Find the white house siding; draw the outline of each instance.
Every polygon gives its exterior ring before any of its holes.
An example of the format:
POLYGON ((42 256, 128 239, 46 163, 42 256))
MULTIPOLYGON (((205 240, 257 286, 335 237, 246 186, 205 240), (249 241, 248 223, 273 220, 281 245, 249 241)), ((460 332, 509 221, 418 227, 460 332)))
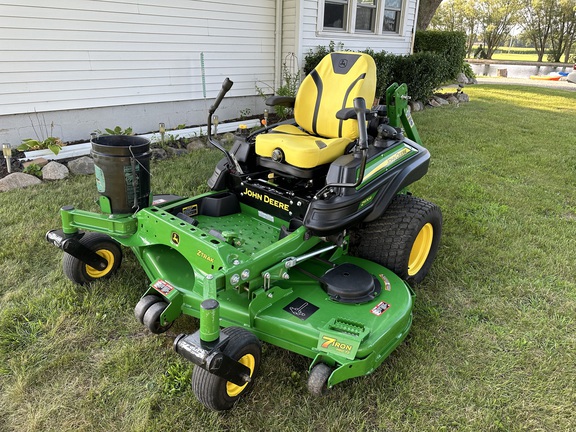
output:
POLYGON ((204 123, 209 102, 204 100, 200 52, 204 54, 206 98, 211 99, 216 95, 224 78, 228 76, 236 83, 222 106, 223 117, 237 117, 240 109, 256 109, 260 102, 254 96, 255 81, 273 82, 274 75, 275 0, 216 0, 209 2, 193 0, 60 0, 28 0, 0 1, 0 140, 15 145, 23 138, 34 137, 29 119, 55 123, 55 134, 66 140, 84 139, 95 129, 115 126, 132 127, 139 133, 157 129, 159 122, 165 122, 170 128, 182 123, 204 123))
POLYGON ((297 0, 283 0, 283 13, 282 36, 282 59, 284 59, 291 54, 296 52, 298 35, 297 34, 297 30, 300 19, 300 12, 297 8, 297 0))

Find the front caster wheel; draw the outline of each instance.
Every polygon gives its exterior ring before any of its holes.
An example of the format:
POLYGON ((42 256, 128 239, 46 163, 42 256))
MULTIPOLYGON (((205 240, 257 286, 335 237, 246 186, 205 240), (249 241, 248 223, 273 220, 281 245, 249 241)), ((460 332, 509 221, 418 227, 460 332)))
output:
POLYGON ((154 304, 162 301, 161 297, 154 295, 146 295, 137 303, 134 309, 134 313, 137 320, 142 324, 144 324, 144 316, 148 309, 154 304))
POLYGON ((156 334, 160 334, 165 332, 172 326, 173 322, 166 323, 165 325, 161 325, 160 317, 168 305, 165 301, 158 301, 160 302, 155 302, 148 307, 144 314, 142 319, 143 323, 152 333, 156 334))
POLYGON ((83 245, 105 259, 109 263, 104 270, 98 270, 86 264, 77 258, 65 253, 62 262, 64 274, 73 282, 80 285, 85 285, 99 279, 110 277, 120 266, 122 259, 122 251, 120 245, 110 237, 106 235, 98 233, 87 233, 78 241, 83 245))
POLYGON ((318 397, 323 395, 327 390, 328 380, 334 369, 323 363, 318 363, 311 369, 307 384, 308 389, 310 393, 314 396, 318 397))
POLYGON ((193 371, 192 378, 192 388, 199 401, 207 407, 215 411, 222 411, 231 409, 239 398, 250 390, 254 384, 254 379, 259 369, 261 357, 261 344, 257 337, 248 331, 237 327, 232 327, 221 330, 230 337, 228 343, 223 350, 223 353, 245 365, 250 369, 250 376, 252 380, 244 385, 240 386, 228 381, 224 378, 212 374, 200 367, 196 366, 193 371))

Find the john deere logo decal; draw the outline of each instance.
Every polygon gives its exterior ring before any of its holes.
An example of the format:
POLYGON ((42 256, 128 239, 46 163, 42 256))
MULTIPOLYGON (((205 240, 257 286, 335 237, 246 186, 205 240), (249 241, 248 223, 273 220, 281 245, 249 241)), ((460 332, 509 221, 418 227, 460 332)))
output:
POLYGON ((346 68, 347 64, 348 64, 348 60, 346 59, 341 59, 339 63, 339 67, 342 68, 346 68))
POLYGON ((173 232, 171 238, 172 243, 176 244, 174 245, 179 245, 180 238, 178 233, 173 232))

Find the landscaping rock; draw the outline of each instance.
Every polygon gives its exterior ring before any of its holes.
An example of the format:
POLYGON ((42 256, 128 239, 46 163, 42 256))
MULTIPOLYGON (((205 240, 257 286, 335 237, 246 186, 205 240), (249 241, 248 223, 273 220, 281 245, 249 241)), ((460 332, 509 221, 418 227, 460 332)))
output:
POLYGON ((469 95, 461 92, 462 93, 458 93, 456 97, 457 97, 458 101, 463 102, 469 102, 469 95))
POLYGON ((44 180, 61 180, 67 178, 69 175, 69 171, 67 167, 62 164, 58 163, 59 162, 52 161, 42 168, 42 174, 44 180))
POLYGON ((438 102, 434 99, 433 98, 428 101, 428 105, 429 105, 433 107, 439 107, 441 106, 439 102, 438 102))
POLYGON ((464 73, 460 72, 457 76, 457 82, 461 84, 468 84, 469 82, 468 78, 467 77, 464 73))
POLYGON ((417 101, 410 101, 409 104, 411 112, 414 112, 421 111, 421 106, 419 102, 417 101))
POLYGON ((193 151, 198 149, 205 148, 205 144, 204 140, 200 139, 193 139, 186 147, 188 151, 193 151))
POLYGON ((93 159, 87 156, 82 157, 68 162, 68 168, 70 172, 76 175, 89 175, 94 174, 95 170, 94 167, 94 163, 93 159))
POLYGON ((454 95, 450 95, 449 97, 448 95, 447 102, 450 104, 458 104, 459 100, 454 95))
POLYGON ((441 105, 447 105, 450 103, 447 100, 442 97, 435 95, 434 94, 433 99, 441 105))
POLYGON ((151 150, 151 154, 152 152, 151 159, 154 160, 163 160, 167 158, 168 156, 167 151, 161 148, 154 148, 152 149, 151 150))
POLYGON ((179 148, 175 148, 169 147, 168 146, 167 151, 170 155, 171 156, 176 156, 176 157, 184 155, 188 153, 187 149, 179 148))
POLYGON ((0 180, 0 192, 23 188, 41 183, 41 180, 36 177, 32 175, 27 174, 19 172, 10 174, 0 180))
POLYGON ((36 159, 24 162, 23 163, 23 167, 26 168, 29 166, 34 164, 40 166, 38 167, 42 167, 49 163, 49 161, 47 159, 43 158, 38 158, 36 159))

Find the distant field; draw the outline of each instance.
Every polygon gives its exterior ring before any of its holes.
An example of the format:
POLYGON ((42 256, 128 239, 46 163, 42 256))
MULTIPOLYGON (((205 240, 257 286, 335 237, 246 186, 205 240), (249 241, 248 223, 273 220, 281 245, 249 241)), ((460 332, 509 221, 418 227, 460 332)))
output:
MULTIPOLYGON (((538 55, 534 49, 534 52, 529 54, 525 53, 530 48, 506 47, 501 47, 497 50, 501 52, 493 54, 492 59, 495 60, 505 60, 528 61, 538 61, 538 55)), ((474 53, 477 47, 475 46, 472 51, 474 53)), ((543 61, 546 61, 546 57, 545 55, 543 61)))
MULTIPOLYGON (((506 60, 527 61, 538 61, 538 56, 536 53, 532 54, 518 54, 511 52, 506 52, 504 53, 497 53, 492 56, 492 59, 497 60, 506 60)), ((542 61, 546 61, 545 57, 542 61)))

